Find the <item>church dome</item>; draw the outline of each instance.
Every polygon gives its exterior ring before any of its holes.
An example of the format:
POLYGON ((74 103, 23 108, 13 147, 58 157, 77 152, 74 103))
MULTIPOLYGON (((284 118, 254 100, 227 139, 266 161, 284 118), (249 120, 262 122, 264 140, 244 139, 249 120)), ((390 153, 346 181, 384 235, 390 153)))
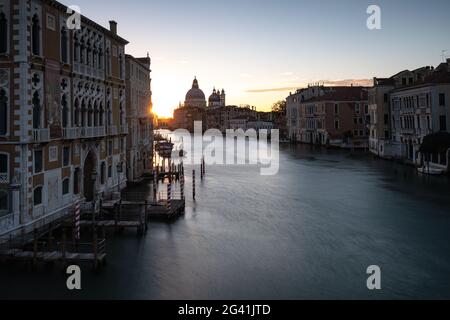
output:
POLYGON ((209 98, 209 102, 220 102, 221 100, 220 95, 216 92, 215 88, 214 90, 210 97, 209 98))
POLYGON ((206 101, 206 97, 204 93, 199 87, 197 79, 194 79, 192 87, 193 88, 189 90, 186 95, 186 102, 202 100, 202 101, 206 101))

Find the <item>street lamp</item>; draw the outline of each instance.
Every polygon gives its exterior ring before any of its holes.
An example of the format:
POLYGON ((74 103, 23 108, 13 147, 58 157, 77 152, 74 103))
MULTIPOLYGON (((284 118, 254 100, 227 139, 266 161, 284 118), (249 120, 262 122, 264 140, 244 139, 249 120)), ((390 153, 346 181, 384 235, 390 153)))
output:
POLYGON ((117 167, 118 179, 118 190, 119 194, 121 192, 120 187, 120 175, 123 171, 123 164, 124 163, 121 162, 117 163, 117 167))

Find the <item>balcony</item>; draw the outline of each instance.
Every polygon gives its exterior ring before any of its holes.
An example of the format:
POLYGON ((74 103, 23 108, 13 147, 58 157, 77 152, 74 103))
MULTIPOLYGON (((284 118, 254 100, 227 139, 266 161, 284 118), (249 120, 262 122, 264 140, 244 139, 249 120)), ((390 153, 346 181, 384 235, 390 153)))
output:
POLYGON ((63 139, 69 140, 73 140, 78 139, 81 137, 81 129, 79 128, 64 128, 63 131, 63 139))
POLYGON ((50 130, 47 128, 43 129, 33 129, 33 134, 32 141, 36 143, 42 143, 49 142, 50 140, 50 130))
POLYGON ((117 135, 118 133, 117 127, 115 126, 109 126, 107 129, 107 134, 111 136, 117 135))
POLYGON ((86 128, 81 128, 81 138, 91 138, 102 137, 106 135, 105 132, 105 128, 103 127, 84 127, 86 128))

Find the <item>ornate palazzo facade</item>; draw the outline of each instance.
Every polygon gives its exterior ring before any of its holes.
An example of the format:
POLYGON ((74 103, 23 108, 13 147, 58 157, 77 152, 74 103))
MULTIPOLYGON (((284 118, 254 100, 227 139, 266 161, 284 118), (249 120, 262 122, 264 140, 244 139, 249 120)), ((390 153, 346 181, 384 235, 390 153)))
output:
POLYGON ((88 207, 96 200, 122 188, 126 185, 126 137, 128 130, 126 119, 125 60, 125 46, 128 42, 117 35, 117 24, 112 21, 108 30, 85 17, 81 17, 81 27, 73 30, 67 22, 70 17, 65 6, 53 0, 0 0, 0 235, 25 232, 46 224, 61 216, 69 214, 76 202, 88 207))

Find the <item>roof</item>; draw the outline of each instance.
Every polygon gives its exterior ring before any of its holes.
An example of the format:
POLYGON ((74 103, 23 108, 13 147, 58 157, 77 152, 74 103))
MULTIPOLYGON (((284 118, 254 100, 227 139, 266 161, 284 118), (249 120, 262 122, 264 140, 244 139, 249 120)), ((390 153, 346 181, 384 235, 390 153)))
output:
MULTIPOLYGON (((106 34, 111 38, 119 42, 124 45, 129 44, 129 41, 128 41, 114 33, 110 30, 104 27, 83 15, 81 15, 81 18, 82 22, 92 27, 93 27, 106 34)), ((68 8, 67 6, 57 1, 53 0, 44 0, 42 1, 66 13, 68 8)))
POLYGON ((450 84, 450 65, 446 63, 442 63, 428 76, 421 81, 411 85, 404 86, 400 88, 393 90, 393 92, 398 92, 417 88, 436 85, 443 84, 450 84))
POLYGON ((312 98, 304 101, 304 103, 324 101, 364 101, 368 99, 367 88, 365 87, 328 87, 332 89, 321 96, 312 98))

